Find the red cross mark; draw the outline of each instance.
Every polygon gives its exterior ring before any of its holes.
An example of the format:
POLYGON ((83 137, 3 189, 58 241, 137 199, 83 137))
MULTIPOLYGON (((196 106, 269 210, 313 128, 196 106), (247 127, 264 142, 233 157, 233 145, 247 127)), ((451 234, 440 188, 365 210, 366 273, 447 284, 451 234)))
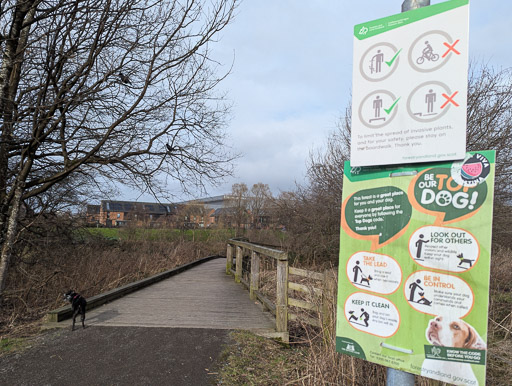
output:
POLYGON ((451 45, 445 41, 444 45, 449 48, 448 49, 442 56, 442 58, 445 58, 452 50, 455 54, 459 55, 462 54, 454 48, 459 42, 460 40, 458 39, 451 45))
POLYGON ((444 108, 449 104, 447 103, 451 103, 457 107, 459 107, 459 104, 456 103, 453 98, 458 94, 458 91, 456 91, 451 97, 446 94, 443 93, 442 96, 446 98, 447 100, 441 107, 442 110, 444 108))

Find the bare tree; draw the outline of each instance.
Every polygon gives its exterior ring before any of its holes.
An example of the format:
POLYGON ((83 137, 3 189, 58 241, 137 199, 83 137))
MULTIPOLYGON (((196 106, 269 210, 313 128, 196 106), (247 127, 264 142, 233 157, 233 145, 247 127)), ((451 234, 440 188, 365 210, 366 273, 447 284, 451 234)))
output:
POLYGON ((512 171, 512 68, 496 69, 486 65, 480 65, 473 63, 470 67, 470 72, 468 88, 467 131, 467 150, 497 150, 495 181, 493 227, 493 235, 497 240, 509 244, 512 209, 512 187, 511 183, 512 171))
POLYGON ((288 240, 294 252, 299 255, 310 264, 335 259, 338 253, 339 245, 340 218, 344 167, 344 162, 349 159, 347 143, 347 133, 350 128, 340 124, 335 132, 331 133, 324 150, 310 153, 307 163, 307 184, 298 185, 293 192, 283 192, 274 202, 280 224, 284 225, 289 234, 288 240))
POLYGON ((3 291, 13 243, 16 237, 21 203, 44 194, 73 175, 80 175, 83 180, 93 184, 103 179, 147 189, 156 194, 162 192, 161 179, 171 178, 181 182, 184 189, 216 180, 231 173, 232 156, 226 151, 224 129, 229 106, 213 91, 225 75, 216 75, 216 63, 211 60, 210 44, 216 36, 231 20, 238 0, 213 0, 208 2, 192 0, 121 0, 114 2, 107 0, 2 0, 0 11, 0 46, 2 50, 0 73, 0 114, 2 118, 0 141, 0 298, 3 291))
POLYGON ((268 185, 260 182, 253 185, 250 191, 250 196, 248 200, 248 208, 251 212, 252 219, 253 225, 256 228, 261 227, 261 222, 265 212, 269 210, 269 203, 272 198, 272 194, 268 185))
POLYGON ((232 189, 228 205, 233 217, 233 221, 232 221, 235 225, 237 235, 243 227, 248 221, 248 193, 249 191, 247 185, 244 183, 236 183, 232 185, 232 189))

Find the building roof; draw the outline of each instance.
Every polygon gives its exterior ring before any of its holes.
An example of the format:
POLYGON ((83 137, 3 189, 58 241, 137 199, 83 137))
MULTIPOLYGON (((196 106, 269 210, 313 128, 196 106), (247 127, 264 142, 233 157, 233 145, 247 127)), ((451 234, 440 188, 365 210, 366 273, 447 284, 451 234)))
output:
POLYGON ((86 209, 86 213, 89 214, 99 214, 100 212, 100 205, 87 205, 86 209))
MULTIPOLYGON (((210 216, 211 217, 227 216, 231 216, 236 215, 237 211, 237 208, 232 207, 228 207, 226 208, 219 208, 214 211, 210 216)), ((247 210, 244 211, 247 212, 247 210)))
POLYGON ((176 204, 164 203, 133 202, 127 201, 101 200, 101 207, 104 212, 137 212, 137 211, 148 214, 171 214, 175 212, 177 208, 176 204))
POLYGON ((195 204, 200 205, 204 205, 209 208, 213 209, 217 209, 225 207, 227 205, 226 202, 232 197, 228 195, 218 195, 220 196, 216 196, 203 198, 181 202, 180 204, 187 205, 193 205, 195 204))

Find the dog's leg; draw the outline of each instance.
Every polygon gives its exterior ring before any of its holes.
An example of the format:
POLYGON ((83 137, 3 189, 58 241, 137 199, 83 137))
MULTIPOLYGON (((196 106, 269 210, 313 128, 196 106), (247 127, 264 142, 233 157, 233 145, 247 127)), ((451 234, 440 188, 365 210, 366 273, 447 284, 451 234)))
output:
POLYGON ((85 323, 84 325, 85 317, 85 309, 82 309, 81 312, 81 321, 83 329, 85 329, 85 323))
POLYGON ((75 325, 76 317, 78 313, 79 310, 77 310, 79 309, 75 310, 73 314, 72 327, 72 331, 76 330, 75 329, 75 325))

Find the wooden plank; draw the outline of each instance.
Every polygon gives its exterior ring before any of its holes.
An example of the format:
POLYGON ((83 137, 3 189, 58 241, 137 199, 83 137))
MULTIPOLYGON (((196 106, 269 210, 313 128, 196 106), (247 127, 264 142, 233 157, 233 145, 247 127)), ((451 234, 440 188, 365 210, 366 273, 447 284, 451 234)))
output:
POLYGON ((324 278, 324 274, 320 273, 292 267, 289 267, 289 274, 291 275, 295 275, 303 277, 310 278, 316 280, 322 280, 322 282, 324 278))
POLYGON ((270 248, 257 245, 242 241, 238 241, 231 239, 228 243, 234 245, 253 251, 255 251, 263 255, 271 257, 277 260, 288 260, 288 256, 286 252, 270 248))
POLYGON ((240 283, 244 285, 247 288, 245 289, 250 289, 250 283, 246 280, 242 277, 244 276, 240 277, 240 283))
POLYGON ((290 282, 289 281, 288 286, 289 290, 291 290, 303 292, 309 294, 314 294, 317 296, 322 296, 323 291, 321 289, 304 285, 298 283, 290 282))
POLYGON ((337 278, 337 274, 335 270, 326 270, 324 273, 324 287, 322 299, 322 315, 324 339, 327 343, 335 333, 335 326, 334 317, 332 309, 336 309, 336 300, 337 278))
POLYGON ((305 316, 299 316, 295 314, 291 313, 288 313, 288 316, 290 320, 294 321, 303 322, 307 324, 312 325, 316 327, 321 327, 321 324, 319 320, 305 316))
POLYGON ((289 306, 292 306, 310 310, 312 310, 316 311, 318 307, 316 305, 305 301, 292 298, 289 298, 288 301, 289 306))

